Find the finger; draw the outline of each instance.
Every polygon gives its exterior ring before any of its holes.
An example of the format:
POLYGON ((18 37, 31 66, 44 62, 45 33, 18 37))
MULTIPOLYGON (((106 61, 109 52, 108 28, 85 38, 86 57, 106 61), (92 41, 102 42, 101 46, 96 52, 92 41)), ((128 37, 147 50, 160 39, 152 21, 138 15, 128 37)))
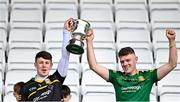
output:
POLYGON ((92 35, 93 32, 91 28, 89 28, 88 33, 88 35, 92 35))
POLYGON ((175 32, 171 30, 172 31, 169 31, 170 36, 171 35, 174 35, 175 33, 175 32))

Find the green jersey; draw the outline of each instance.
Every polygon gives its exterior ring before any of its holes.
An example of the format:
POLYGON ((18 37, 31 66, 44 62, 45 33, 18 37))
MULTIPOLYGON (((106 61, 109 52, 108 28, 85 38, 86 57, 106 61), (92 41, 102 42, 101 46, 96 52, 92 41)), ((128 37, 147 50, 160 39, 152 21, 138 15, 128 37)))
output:
POLYGON ((131 102, 144 101, 145 102, 149 101, 150 95, 151 90, 153 85, 157 80, 157 69, 153 69, 155 70, 141 71, 140 70, 137 74, 133 75, 128 75, 120 71, 117 71, 109 70, 109 81, 113 84, 116 94, 116 101, 118 102, 127 101, 131 102))

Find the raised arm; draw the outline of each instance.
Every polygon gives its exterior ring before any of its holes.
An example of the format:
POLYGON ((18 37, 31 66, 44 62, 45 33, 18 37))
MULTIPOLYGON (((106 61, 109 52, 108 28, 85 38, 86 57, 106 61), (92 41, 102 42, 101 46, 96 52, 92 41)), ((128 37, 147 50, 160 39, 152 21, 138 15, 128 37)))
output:
POLYGON ((64 24, 63 36, 62 51, 62 55, 61 53, 62 56, 58 64, 58 68, 57 68, 59 73, 60 73, 61 76, 65 77, 67 74, 68 67, 69 63, 69 58, 70 54, 66 49, 66 47, 70 39, 70 31, 72 30, 73 26, 73 19, 71 18, 67 20, 64 24))
POLYGON ((88 32, 87 36, 88 36, 86 40, 87 48, 87 58, 90 69, 91 69, 100 76, 107 81, 108 81, 109 77, 109 74, 108 69, 102 66, 97 64, 93 48, 93 42, 94 36, 93 31, 90 27, 90 30, 88 32))
POLYGON ((157 71, 158 76, 158 80, 160 80, 164 77, 177 66, 177 54, 176 43, 175 39, 176 35, 175 31, 171 30, 166 30, 166 35, 169 41, 169 59, 168 63, 165 64, 159 67, 157 71))

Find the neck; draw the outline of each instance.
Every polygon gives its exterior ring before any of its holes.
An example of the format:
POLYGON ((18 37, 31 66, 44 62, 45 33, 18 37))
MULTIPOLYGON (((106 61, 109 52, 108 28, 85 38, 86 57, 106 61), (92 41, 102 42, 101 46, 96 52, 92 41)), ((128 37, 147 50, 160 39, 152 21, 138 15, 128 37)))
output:
POLYGON ((41 77, 43 76, 37 75, 35 76, 35 80, 44 80, 48 77, 47 76, 41 77))
POLYGON ((126 73, 126 74, 131 76, 136 74, 140 72, 136 69, 134 70, 130 73, 126 73))
POLYGON ((136 68, 131 75, 135 75, 135 74, 139 73, 139 72, 136 68))

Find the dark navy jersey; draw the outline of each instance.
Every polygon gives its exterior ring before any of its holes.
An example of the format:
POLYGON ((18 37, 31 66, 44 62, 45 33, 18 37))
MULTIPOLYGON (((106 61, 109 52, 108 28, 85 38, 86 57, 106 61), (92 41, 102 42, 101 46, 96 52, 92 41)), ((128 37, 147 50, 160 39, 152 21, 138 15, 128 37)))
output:
POLYGON ((35 102, 44 101, 58 101, 60 102, 61 98, 61 88, 63 83, 65 79, 65 77, 63 77, 59 74, 57 70, 56 71, 53 75, 48 76, 45 80, 40 82, 40 81, 34 79, 36 78, 33 78, 27 82, 26 83, 21 90, 21 93, 22 97, 21 101, 31 101, 35 102))

